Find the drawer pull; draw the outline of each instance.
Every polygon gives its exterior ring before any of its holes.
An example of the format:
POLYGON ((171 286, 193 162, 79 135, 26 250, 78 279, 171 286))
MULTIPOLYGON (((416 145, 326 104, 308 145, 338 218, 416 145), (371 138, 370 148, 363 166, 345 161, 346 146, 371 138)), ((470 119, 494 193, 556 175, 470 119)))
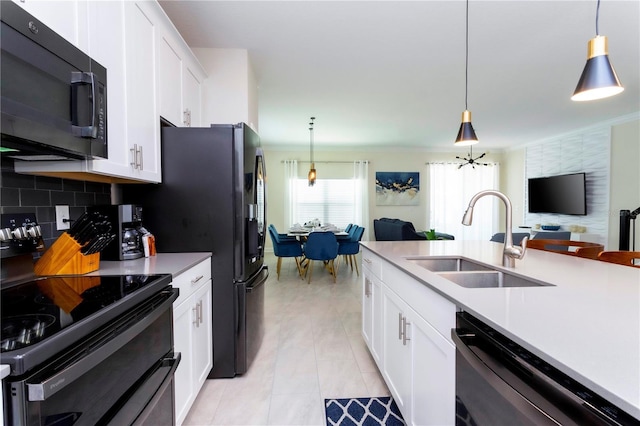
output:
POLYGON ((363 261, 366 263, 371 264, 372 262, 371 260, 367 258, 363 258, 363 261))
POLYGON ((198 276, 194 279, 191 280, 192 285, 193 284, 195 284, 199 281, 205 276, 201 275, 199 276, 198 276))

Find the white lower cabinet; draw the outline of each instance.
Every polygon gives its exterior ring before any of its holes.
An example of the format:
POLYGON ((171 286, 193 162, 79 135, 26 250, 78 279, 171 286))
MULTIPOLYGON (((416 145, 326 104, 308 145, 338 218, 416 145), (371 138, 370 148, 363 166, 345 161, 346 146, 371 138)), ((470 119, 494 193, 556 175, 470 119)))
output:
POLYGON ((455 347, 448 335, 455 324, 456 306, 413 278, 386 262, 381 267, 378 279, 366 265, 364 258, 383 261, 367 250, 363 250, 363 337, 379 367, 383 377, 407 424, 420 425, 453 425, 455 421, 455 347))
POLYGON ((385 291, 383 295, 383 345, 384 349, 382 374, 403 416, 408 420, 410 412, 412 366, 411 361, 412 352, 411 347, 412 343, 410 335, 405 334, 407 330, 411 333, 411 324, 407 316, 408 306, 397 296, 393 292, 385 291))
POLYGON ((363 282, 362 307, 362 319, 363 325, 362 334, 365 341, 369 348, 373 359, 381 369, 383 356, 382 350, 383 346, 382 319, 382 284, 378 277, 375 276, 369 268, 363 266, 362 271, 363 282))
POLYGON ((411 365, 412 375, 412 380, 410 420, 408 423, 418 425, 453 425, 455 421, 455 345, 447 340, 419 315, 412 313, 409 319, 411 325, 409 329, 412 349, 411 365))
POLYGON ((174 352, 181 352, 181 360, 175 374, 175 412, 177 425, 182 424, 198 394, 212 367, 213 360, 212 353, 212 298, 211 261, 208 259, 173 279, 172 286, 180 288, 180 296, 174 303, 174 352))

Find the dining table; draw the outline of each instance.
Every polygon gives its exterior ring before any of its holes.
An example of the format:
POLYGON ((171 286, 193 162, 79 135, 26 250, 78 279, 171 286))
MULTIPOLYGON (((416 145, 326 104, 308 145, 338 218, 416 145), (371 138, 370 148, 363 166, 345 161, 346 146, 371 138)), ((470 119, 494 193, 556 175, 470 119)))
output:
POLYGON ((333 232, 337 239, 342 238, 349 236, 349 234, 343 230, 337 229, 332 229, 312 228, 308 228, 296 229, 290 228, 287 232, 287 236, 294 237, 301 239, 306 238, 312 232, 333 232))

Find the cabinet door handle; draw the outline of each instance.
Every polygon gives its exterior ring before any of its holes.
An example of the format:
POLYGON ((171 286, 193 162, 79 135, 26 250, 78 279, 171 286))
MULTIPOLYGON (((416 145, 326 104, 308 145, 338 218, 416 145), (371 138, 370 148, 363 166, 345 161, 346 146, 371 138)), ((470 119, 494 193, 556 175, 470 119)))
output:
POLYGON ((137 160, 138 166, 140 170, 143 170, 143 146, 141 145, 140 144, 139 149, 137 152, 137 160))
POLYGON ((410 340, 412 340, 411 339, 407 337, 407 332, 406 327, 412 324, 406 321, 406 317, 404 317, 402 318, 403 326, 403 333, 402 339, 403 345, 407 346, 406 345, 407 343, 406 342, 410 340))
POLYGON ((191 112, 188 108, 184 110, 183 115, 183 124, 188 127, 191 127, 191 112))
POLYGON ((403 316, 401 312, 399 312, 398 325, 398 339, 401 340, 402 340, 403 336, 403 316))
POLYGON ((364 289, 365 295, 367 298, 370 296, 370 280, 367 278, 365 278, 365 285, 364 289))
POLYGON ((203 322, 203 302, 201 299, 199 302, 199 314, 200 324, 204 323, 203 322))
POLYGON ((192 285, 193 284, 195 284, 203 278, 203 275, 201 275, 191 280, 192 285))
POLYGON ((137 150, 137 144, 134 144, 133 148, 130 148, 132 162, 131 160, 130 165, 135 169, 137 169, 138 168, 137 157, 138 148, 137 150))
POLYGON ((194 318, 192 322, 192 324, 196 326, 197 327, 199 327, 199 316, 198 309, 197 305, 192 308, 194 318))

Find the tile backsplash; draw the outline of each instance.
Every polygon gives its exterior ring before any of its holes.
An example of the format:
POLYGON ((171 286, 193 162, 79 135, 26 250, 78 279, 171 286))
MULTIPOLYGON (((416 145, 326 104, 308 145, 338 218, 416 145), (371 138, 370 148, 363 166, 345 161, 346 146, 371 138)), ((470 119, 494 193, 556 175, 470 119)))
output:
POLYGON ((111 184, 106 184, 41 176, 23 175, 14 172, 12 160, 2 159, 1 164, 0 189, 0 213, 35 213, 38 224, 41 226, 46 247, 50 247, 55 240, 63 231, 56 231, 55 214, 55 205, 69 205, 70 219, 76 219, 85 212, 87 206, 103 204, 111 204, 111 184))

